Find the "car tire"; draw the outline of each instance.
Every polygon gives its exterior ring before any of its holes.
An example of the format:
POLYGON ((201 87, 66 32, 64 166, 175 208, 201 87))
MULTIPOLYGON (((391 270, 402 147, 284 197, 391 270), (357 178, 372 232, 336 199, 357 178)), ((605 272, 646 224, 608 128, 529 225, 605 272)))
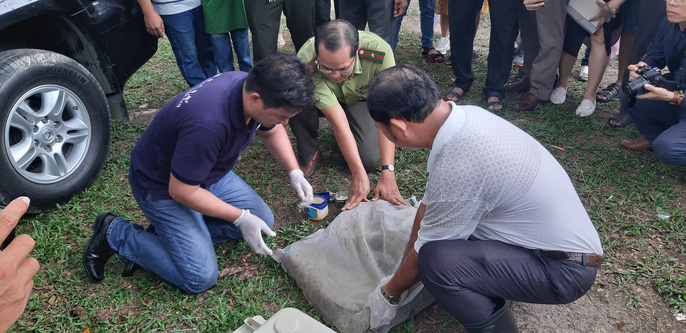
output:
POLYGON ((34 49, 16 49, 0 52, 0 205, 4 206, 16 197, 27 196, 31 199, 29 213, 37 213, 52 209, 58 204, 64 203, 91 185, 98 177, 106 161, 110 143, 111 124, 109 108, 106 97, 98 82, 90 72, 75 60, 54 52, 34 49))

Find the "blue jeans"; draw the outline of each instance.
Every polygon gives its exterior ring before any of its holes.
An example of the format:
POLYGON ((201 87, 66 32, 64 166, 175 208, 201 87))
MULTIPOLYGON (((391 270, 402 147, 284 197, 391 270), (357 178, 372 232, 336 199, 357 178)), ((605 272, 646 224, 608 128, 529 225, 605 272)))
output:
MULTIPOLYGON (((155 228, 155 234, 146 232, 141 225, 131 223, 120 217, 114 218, 107 231, 107 239, 112 249, 121 256, 156 274, 168 282, 188 293, 195 294, 205 291, 216 283, 218 272, 217 263, 213 244, 242 238, 240 230, 231 223, 215 218, 210 218, 171 199, 153 200, 143 191, 132 187, 132 191, 139 206, 149 221, 155 228)), ((251 213, 261 218, 271 227, 274 221, 273 213, 256 192, 233 172, 229 172, 221 180, 206 189, 225 202, 242 209, 249 209, 251 213)))
POLYGON ((164 22, 165 32, 169 40, 177 62, 181 74, 190 86, 194 86, 202 82, 207 78, 217 74, 217 68, 214 61, 210 36, 205 31, 205 26, 202 6, 199 6, 194 9, 181 13, 170 15, 160 15, 164 22))
MULTIPOLYGON (((433 29, 435 6, 435 0, 419 0, 420 14, 421 45, 422 48, 433 47, 433 29)), ((397 27, 394 38, 393 51, 396 47, 398 42, 398 36, 403 18, 406 14, 407 10, 397 19, 397 27)), ((408 0, 408 7, 409 9, 410 0, 408 0)))
POLYGON ((249 34, 247 28, 245 29, 234 30, 227 33, 211 35, 211 39, 215 61, 220 72, 235 71, 234 64, 233 51, 235 51, 238 61, 240 71, 248 72, 253 66, 250 54, 249 34))

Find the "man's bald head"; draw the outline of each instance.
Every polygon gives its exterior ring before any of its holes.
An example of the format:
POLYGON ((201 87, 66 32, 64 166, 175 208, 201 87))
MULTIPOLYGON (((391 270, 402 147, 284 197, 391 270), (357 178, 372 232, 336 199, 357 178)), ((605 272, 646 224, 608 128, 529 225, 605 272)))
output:
POLYGON ((353 57, 357 51, 359 44, 359 35, 357 30, 350 22, 343 20, 332 20, 321 25, 315 32, 315 49, 318 55, 319 53, 319 48, 322 47, 331 52, 335 52, 347 46, 350 46, 350 56, 353 57))

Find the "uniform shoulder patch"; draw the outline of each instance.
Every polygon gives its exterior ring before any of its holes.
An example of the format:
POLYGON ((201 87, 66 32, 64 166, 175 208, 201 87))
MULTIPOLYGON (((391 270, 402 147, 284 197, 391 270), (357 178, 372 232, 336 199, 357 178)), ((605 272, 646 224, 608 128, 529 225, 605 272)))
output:
POLYGON ((311 60, 307 62, 307 65, 310 71, 314 71, 316 68, 318 56, 316 54, 311 60))
POLYGON ((382 64, 384 60, 386 52, 361 47, 359 53, 359 57, 379 64, 382 64))

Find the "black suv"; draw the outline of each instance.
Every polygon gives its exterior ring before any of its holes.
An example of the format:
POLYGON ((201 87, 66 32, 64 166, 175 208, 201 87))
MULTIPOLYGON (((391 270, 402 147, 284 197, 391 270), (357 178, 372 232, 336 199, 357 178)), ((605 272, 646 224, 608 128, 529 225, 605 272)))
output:
POLYGON ((26 194, 31 200, 30 212, 36 213, 53 208, 56 204, 65 202, 92 184, 98 176, 106 160, 110 144, 111 120, 129 120, 122 92, 126 80, 157 51, 157 39, 146 32, 142 13, 135 0, 0 0, 0 207, 17 197, 26 194))

